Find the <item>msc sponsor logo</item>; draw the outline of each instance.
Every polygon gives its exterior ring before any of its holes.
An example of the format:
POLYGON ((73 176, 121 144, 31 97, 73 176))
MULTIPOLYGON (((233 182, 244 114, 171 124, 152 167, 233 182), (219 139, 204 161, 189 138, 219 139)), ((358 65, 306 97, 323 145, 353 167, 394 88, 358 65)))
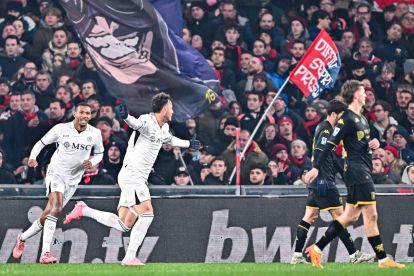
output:
POLYGON ((67 149, 71 149, 84 150, 91 150, 92 146, 92 145, 83 144, 77 143, 64 142, 63 146, 67 149))

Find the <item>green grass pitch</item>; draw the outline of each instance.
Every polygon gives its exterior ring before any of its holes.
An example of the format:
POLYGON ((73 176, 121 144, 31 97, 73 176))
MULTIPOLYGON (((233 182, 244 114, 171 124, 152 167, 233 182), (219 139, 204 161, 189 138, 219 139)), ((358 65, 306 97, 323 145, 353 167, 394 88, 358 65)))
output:
POLYGON ((372 275, 414 275, 414 263, 406 263, 406 269, 379 269, 376 263, 360 264, 356 265, 341 263, 324 263, 324 270, 318 270, 313 268, 309 265, 295 265, 276 263, 209 264, 193 263, 150 263, 142 267, 123 267, 118 264, 61 264, 51 265, 29 264, 4 264, 0 265, 0 275, 24 275, 28 276, 37 275, 47 276, 60 275, 158 275, 212 275, 216 276, 227 275, 257 275, 261 276, 268 275, 331 275, 335 276, 350 275, 363 275, 367 276, 372 275))

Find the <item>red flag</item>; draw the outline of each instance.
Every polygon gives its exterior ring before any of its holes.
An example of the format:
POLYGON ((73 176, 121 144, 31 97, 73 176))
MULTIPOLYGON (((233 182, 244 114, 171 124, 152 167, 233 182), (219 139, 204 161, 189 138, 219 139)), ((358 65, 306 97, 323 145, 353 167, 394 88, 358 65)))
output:
POLYGON ((341 62, 337 47, 336 46, 329 35, 325 30, 321 30, 320 32, 307 51, 290 74, 290 79, 302 92, 308 98, 308 102, 312 102, 315 98, 319 97, 324 90, 333 88, 341 67, 341 62))

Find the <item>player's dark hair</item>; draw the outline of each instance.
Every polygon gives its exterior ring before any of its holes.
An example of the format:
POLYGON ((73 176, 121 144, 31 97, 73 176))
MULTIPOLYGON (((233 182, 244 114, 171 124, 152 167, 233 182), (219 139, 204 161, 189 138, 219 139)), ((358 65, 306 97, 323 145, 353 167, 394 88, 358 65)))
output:
POLYGON ((61 109, 65 109, 66 107, 65 103, 60 99, 55 99, 57 98, 53 99, 49 102, 49 106, 51 103, 59 103, 59 105, 61 109))
POLYGON ((344 102, 337 100, 334 99, 329 102, 329 106, 327 109, 327 114, 330 115, 333 113, 339 114, 347 109, 347 105, 344 102))
POLYGON ((363 83, 359 81, 355 80, 348 80, 342 85, 341 90, 341 94, 344 99, 345 103, 349 105, 350 104, 353 102, 354 95, 359 88, 362 87, 363 87, 363 83))
POLYGON ((85 102, 81 102, 77 104, 75 108, 75 111, 77 111, 80 106, 82 106, 89 107, 92 111, 92 107, 87 103, 85 102))
POLYGON ((159 113, 162 109, 168 102, 169 101, 171 101, 171 98, 169 94, 162 92, 161 92, 152 97, 152 109, 154 113, 159 113))

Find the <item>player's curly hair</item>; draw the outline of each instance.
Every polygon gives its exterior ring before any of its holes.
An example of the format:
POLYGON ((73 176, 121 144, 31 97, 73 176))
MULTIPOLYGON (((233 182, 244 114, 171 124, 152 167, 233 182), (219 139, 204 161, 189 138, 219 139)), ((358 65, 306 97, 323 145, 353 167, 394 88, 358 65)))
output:
POLYGON ((341 94, 344 99, 345 103, 349 105, 350 104, 353 102, 354 95, 355 93, 359 88, 364 86, 362 82, 355 80, 348 80, 342 85, 341 90, 341 94))
POLYGON ((161 111, 164 106, 169 102, 167 101, 171 101, 171 97, 169 94, 162 92, 161 92, 152 97, 152 109, 154 113, 157 113, 161 111))

